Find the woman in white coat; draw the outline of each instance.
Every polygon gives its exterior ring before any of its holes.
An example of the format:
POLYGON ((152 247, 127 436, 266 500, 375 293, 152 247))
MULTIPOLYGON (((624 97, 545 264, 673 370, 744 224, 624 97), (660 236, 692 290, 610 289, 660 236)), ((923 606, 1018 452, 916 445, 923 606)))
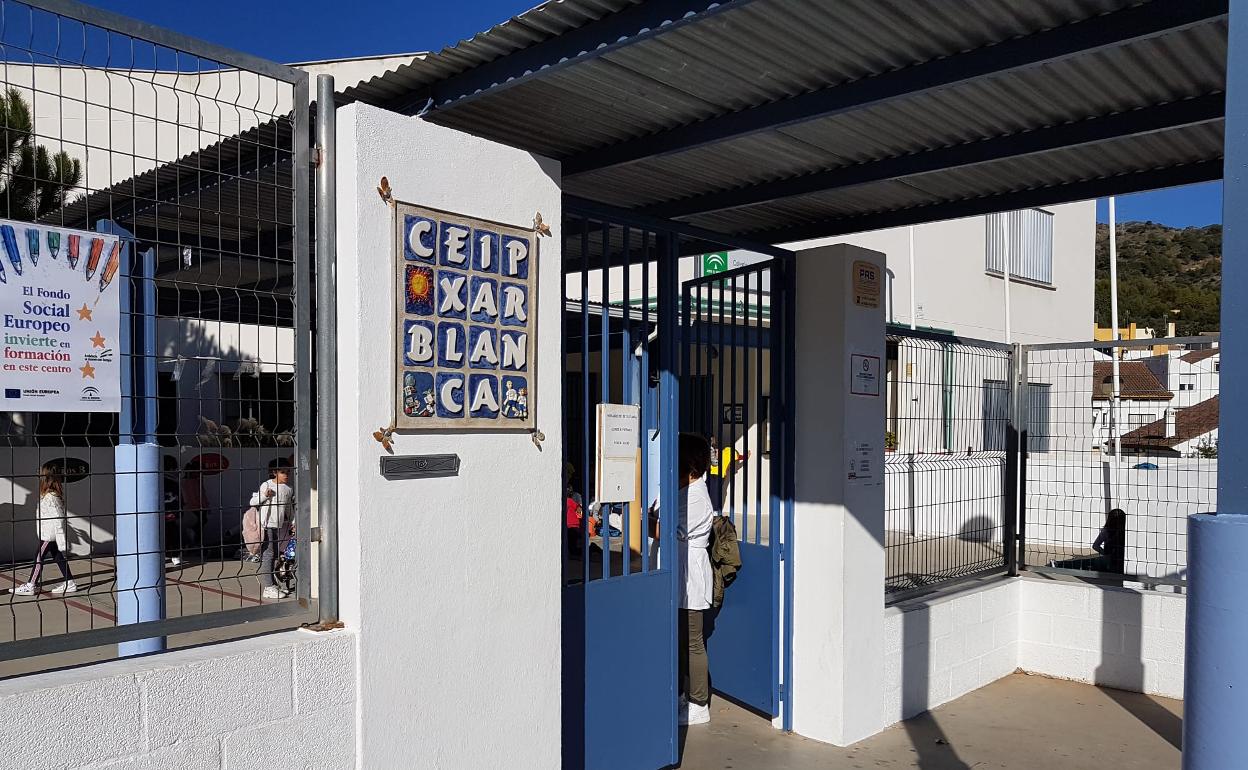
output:
POLYGON ((13 589, 15 595, 33 595, 39 591, 39 580, 44 562, 50 556, 56 563, 64 578, 64 582, 52 589, 53 594, 75 593, 78 589, 71 573, 65 554, 67 549, 66 536, 68 527, 63 478, 60 468, 48 462, 41 467, 39 481, 39 498, 37 506, 37 516, 40 545, 32 570, 29 581, 13 589))

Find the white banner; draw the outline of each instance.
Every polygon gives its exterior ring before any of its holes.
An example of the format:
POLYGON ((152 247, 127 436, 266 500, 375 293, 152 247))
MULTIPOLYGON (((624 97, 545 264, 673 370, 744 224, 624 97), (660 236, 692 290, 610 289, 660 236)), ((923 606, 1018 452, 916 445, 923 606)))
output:
POLYGON ((3 319, 3 358, 0 376, 0 410, 12 412, 119 412, 121 403, 119 342, 121 243, 117 236, 0 219, 0 313, 3 319))

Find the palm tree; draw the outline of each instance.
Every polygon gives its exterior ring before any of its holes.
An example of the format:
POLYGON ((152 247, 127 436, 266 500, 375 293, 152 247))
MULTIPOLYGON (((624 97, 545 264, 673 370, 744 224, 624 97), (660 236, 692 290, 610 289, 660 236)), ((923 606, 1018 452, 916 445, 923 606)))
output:
POLYGON ((35 145, 33 121, 29 105, 17 89, 9 88, 0 97, 0 216, 25 221, 34 221, 65 205, 69 192, 81 181, 81 163, 63 151, 52 155, 44 145, 35 145))

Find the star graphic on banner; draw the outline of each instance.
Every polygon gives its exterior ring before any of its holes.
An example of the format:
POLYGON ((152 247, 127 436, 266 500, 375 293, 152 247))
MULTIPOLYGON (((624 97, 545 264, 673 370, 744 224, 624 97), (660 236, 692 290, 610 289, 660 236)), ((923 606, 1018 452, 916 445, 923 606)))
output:
POLYGON ((92 320, 92 310, 84 303, 83 307, 75 312, 79 313, 78 314, 79 320, 92 320))
POLYGON ((89 338, 93 343, 93 347, 98 348, 105 348, 106 339, 97 329, 96 335, 90 338, 89 338))
POLYGON ((80 371, 82 372, 82 379, 89 378, 95 379, 95 368, 90 363, 86 363, 83 367, 80 367, 80 371))

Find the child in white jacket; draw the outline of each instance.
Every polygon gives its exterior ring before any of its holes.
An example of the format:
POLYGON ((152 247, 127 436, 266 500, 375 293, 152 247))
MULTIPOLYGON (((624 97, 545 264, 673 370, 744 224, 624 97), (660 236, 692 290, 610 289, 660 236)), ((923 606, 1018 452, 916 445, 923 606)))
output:
POLYGON ((53 594, 73 593, 78 590, 65 556, 68 525, 63 485, 63 476, 59 466, 48 463, 41 466, 39 481, 39 498, 37 506, 37 513, 40 547, 32 569, 29 581, 13 589, 13 594, 31 596, 39 591, 39 581, 44 561, 50 556, 62 572, 64 582, 51 590, 53 594))
POLYGON ((258 510, 263 541, 261 545, 259 574, 263 585, 262 599, 281 599, 289 595, 288 591, 278 585, 274 577, 274 567, 278 557, 288 538, 289 526, 293 518, 294 492, 289 485, 290 473, 288 465, 282 460, 275 460, 269 463, 270 479, 262 484, 259 491, 260 503, 258 510))

